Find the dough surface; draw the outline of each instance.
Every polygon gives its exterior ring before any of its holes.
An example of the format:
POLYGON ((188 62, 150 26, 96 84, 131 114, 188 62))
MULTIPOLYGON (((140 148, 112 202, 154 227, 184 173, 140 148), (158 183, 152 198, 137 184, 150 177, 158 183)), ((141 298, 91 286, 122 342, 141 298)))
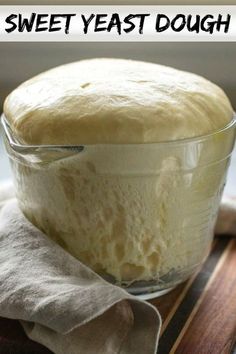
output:
POLYGON ((16 137, 22 142, 28 144, 56 144, 135 143, 147 143, 174 140, 208 134, 225 126, 231 121, 233 114, 231 105, 226 95, 218 86, 199 76, 167 67, 151 63, 119 59, 104 59, 85 60, 61 66, 43 73, 27 81, 14 90, 6 99, 4 105, 4 112, 16 137))

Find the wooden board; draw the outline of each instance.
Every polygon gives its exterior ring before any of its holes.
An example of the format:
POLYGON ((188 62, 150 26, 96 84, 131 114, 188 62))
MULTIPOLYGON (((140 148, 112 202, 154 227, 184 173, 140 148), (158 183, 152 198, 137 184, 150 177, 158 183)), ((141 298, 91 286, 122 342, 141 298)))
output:
POLYGON ((211 253, 201 269, 190 280, 162 298, 151 301, 159 310, 163 320, 163 324, 159 347, 158 354, 221 354, 228 354, 232 352, 236 341, 236 240, 224 237, 215 240, 211 253))
MULTIPOLYGON (((165 296, 151 301, 157 307, 161 314, 163 321, 162 331, 159 345, 158 354, 229 354, 234 352, 236 337, 236 239, 222 236, 221 238, 216 238, 213 244, 212 251, 208 258, 200 270, 190 279, 165 296)), ((47 354, 51 353, 48 349, 28 339, 18 321, 0 318, 0 354, 47 354)))

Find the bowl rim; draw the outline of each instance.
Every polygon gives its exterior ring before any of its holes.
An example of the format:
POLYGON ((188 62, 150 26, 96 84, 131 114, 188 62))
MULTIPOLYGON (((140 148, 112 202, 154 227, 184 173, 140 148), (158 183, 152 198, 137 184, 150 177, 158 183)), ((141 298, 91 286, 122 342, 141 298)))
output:
POLYGON ((6 138, 10 146, 15 152, 28 154, 29 153, 31 154, 44 151, 61 151, 70 150, 76 152, 82 151, 86 147, 125 147, 143 147, 168 146, 175 146, 188 144, 195 143, 200 143, 225 133, 230 130, 233 130, 236 126, 236 114, 234 113, 231 121, 226 125, 224 127, 214 131, 211 133, 203 135, 179 139, 155 142, 139 143, 103 143, 89 144, 67 145, 55 145, 51 144, 43 145, 45 144, 38 145, 24 144, 20 143, 14 135, 11 128, 10 124, 3 113, 0 118, 1 118, 1 124, 3 128, 6 138))

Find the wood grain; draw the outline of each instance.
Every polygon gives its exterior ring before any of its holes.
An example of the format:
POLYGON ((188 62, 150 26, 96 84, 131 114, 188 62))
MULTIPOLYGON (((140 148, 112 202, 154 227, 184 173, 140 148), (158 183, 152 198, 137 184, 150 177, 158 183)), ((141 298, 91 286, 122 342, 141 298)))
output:
POLYGON ((227 354, 231 352, 235 343, 236 327, 236 243, 234 239, 229 245, 229 248, 225 250, 222 259, 226 255, 207 291, 202 301, 186 331, 175 351, 176 354, 203 354, 207 353, 222 354, 227 354))
POLYGON ((236 240, 228 238, 217 238, 211 253, 205 263, 193 279, 188 282, 185 286, 179 287, 178 294, 176 288, 175 295, 177 298, 174 304, 172 295, 164 296, 153 302, 158 308, 163 317, 164 325, 167 318, 171 315, 169 322, 164 327, 159 345, 158 354, 228 354, 232 353, 236 339, 236 240))

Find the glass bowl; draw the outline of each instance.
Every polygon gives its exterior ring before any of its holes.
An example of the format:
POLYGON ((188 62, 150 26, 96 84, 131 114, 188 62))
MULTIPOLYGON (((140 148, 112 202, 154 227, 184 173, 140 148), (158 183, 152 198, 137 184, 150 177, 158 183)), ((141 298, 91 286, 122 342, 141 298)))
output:
POLYGON ((104 144, 73 146, 32 146, 20 144, 14 136, 6 119, 1 117, 5 133, 5 145, 11 163, 19 206, 25 215, 30 221, 71 254, 110 282, 124 288, 131 293, 149 298, 165 293, 192 275, 205 259, 208 254, 213 236, 213 230, 235 139, 235 118, 223 129, 205 136, 168 142, 139 144, 104 144))

